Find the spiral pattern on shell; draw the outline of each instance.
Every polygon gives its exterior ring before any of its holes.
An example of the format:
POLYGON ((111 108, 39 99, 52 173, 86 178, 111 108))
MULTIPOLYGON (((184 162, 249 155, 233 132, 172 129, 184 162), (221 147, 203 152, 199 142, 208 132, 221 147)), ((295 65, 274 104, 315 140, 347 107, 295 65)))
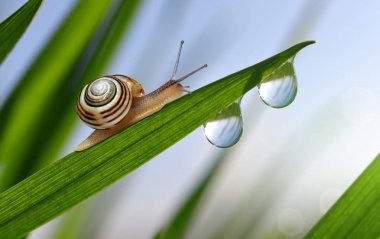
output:
POLYGON ((131 91, 126 83, 116 77, 109 76, 100 78, 85 86, 81 92, 77 102, 77 112, 82 121, 83 121, 89 126, 96 129, 107 129, 112 127, 123 119, 130 109, 132 102, 132 96, 131 91))

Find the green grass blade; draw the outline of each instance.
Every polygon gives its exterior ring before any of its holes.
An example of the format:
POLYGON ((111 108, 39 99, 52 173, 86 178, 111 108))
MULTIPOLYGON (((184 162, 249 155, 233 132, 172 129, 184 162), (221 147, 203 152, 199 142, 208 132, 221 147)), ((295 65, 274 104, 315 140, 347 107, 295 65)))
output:
POLYGON ((20 236, 39 226, 109 185, 140 166, 184 137, 238 98, 254 87, 275 69, 303 48, 315 42, 307 41, 296 45, 266 60, 228 76, 204 87, 169 104, 160 111, 128 128, 122 132, 89 149, 82 152, 73 152, 60 160, 41 170, 4 192, 0 194, 0 238, 4 237, 11 238, 20 236))
POLYGON ((332 238, 336 239, 345 238, 380 238, 380 191, 379 187, 380 183, 380 154, 374 160, 333 206, 317 224, 310 231, 305 238, 322 238, 327 239, 332 238))
POLYGON ((6 188, 25 177, 33 166, 33 162, 38 158, 40 151, 46 149, 45 143, 50 143, 49 134, 55 132, 46 128, 61 130, 55 126, 54 116, 65 113, 60 106, 65 103, 65 92, 73 90, 67 79, 76 63, 103 19, 112 1, 108 0, 100 0, 95 4, 90 1, 79 1, 56 33, 23 77, 19 85, 0 111, 1 122, 0 127, 0 161, 5 162, 3 174, 0 183, 0 191, 6 188))
POLYGON ((30 0, 26 3, 19 9, 4 21, 0 23, 0 65, 3 61, 13 48, 21 37, 31 22, 33 18, 42 4, 43 0, 30 0))
POLYGON ((224 162, 224 158, 218 157, 212 166, 208 171, 201 181, 200 181, 192 192, 187 198, 176 214, 173 217, 167 227, 162 229, 156 237, 156 238, 161 239, 171 239, 184 238, 189 227, 193 219, 200 204, 206 193, 210 183, 223 164, 221 163, 224 162))

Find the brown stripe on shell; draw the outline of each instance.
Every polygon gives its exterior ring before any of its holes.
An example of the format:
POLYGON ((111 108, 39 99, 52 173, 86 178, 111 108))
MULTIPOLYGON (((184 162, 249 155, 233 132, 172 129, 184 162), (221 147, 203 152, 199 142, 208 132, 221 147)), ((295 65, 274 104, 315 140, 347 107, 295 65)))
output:
POLYGON ((87 115, 88 112, 84 111, 84 110, 81 106, 81 105, 77 103, 77 111, 79 116, 83 121, 88 122, 88 120, 96 120, 96 118, 92 117, 87 115))
POLYGON ((112 76, 108 76, 120 83, 122 89, 122 93, 120 98, 119 100, 115 106, 107 110, 101 112, 101 114, 109 113, 106 116, 105 114, 103 118, 106 118, 115 113, 119 110, 124 106, 125 106, 125 109, 120 112, 117 116, 112 119, 106 122, 108 123, 115 119, 117 119, 121 115, 127 110, 129 110, 130 106, 132 103, 132 99, 130 90, 126 84, 124 82, 117 78, 112 76), (124 104, 126 98, 128 98, 127 104, 124 104), (116 109, 115 109, 116 105, 117 105, 118 105, 116 109), (120 105, 117 104, 121 103, 120 104, 120 105), (112 111, 112 112, 109 111, 113 110, 112 111))
MULTIPOLYGON (((90 98, 89 94, 90 88, 90 86, 92 83, 93 82, 89 83, 87 88, 86 88, 84 97, 85 101, 89 106, 96 107, 100 107, 105 105, 112 101, 116 95, 116 90, 114 93, 108 100, 101 104, 96 104, 97 102, 90 98)), ((112 85, 113 84, 115 83, 111 81, 112 85)), ((111 78, 113 79, 115 78, 109 77, 107 78, 111 78)), ((114 84, 115 89, 117 88, 114 84)), ((106 78, 108 77, 103 77, 106 78)))
MULTIPOLYGON (((109 115, 115 112, 120 109, 120 108, 123 104, 123 102, 128 95, 128 98, 130 98, 130 93, 128 88, 123 82, 118 79, 113 79, 115 80, 119 83, 122 90, 121 94, 118 100, 115 105, 111 108, 107 110, 100 112, 101 115, 105 114, 111 111, 113 111, 105 116, 103 117, 105 118, 109 116, 109 115), (113 110, 116 106, 118 108, 115 111, 113 110)), ((131 99, 128 99, 128 104, 130 100, 131 99)))
POLYGON ((80 99, 78 98, 77 104, 77 108, 78 112, 79 113, 83 115, 87 116, 87 117, 95 120, 96 119, 90 116, 95 116, 94 114, 85 110, 80 103, 80 99))
POLYGON ((142 97, 145 93, 144 89, 143 88, 140 83, 135 80, 132 78, 128 76, 118 74, 110 76, 108 77, 112 77, 113 79, 117 78, 123 81, 128 81, 132 83, 133 87, 133 89, 131 89, 132 97, 142 97), (138 88, 139 90, 135 89, 138 88))
MULTIPOLYGON (((105 119, 110 116, 114 114, 119 111, 122 107, 126 107, 120 113, 109 120, 106 122, 109 123, 113 121, 118 118, 125 113, 126 110, 129 110, 129 108, 131 104, 130 90, 129 89, 125 84, 121 82, 121 84, 125 87, 122 87, 122 93, 120 99, 116 105, 119 104, 115 109, 115 107, 100 113, 103 114, 108 112, 108 114, 103 117, 105 119), (128 96, 128 99, 127 104, 125 104, 125 100, 128 96), (112 110, 113 111, 109 113, 110 110, 112 110), (120 101, 120 105, 119 103, 120 101)), ((116 79, 118 82, 120 82, 120 80, 116 79)), ((117 121, 115 124, 118 123, 117 121)))
MULTIPOLYGON (((106 122, 109 123, 118 118, 125 113, 125 112, 128 108, 128 105, 131 103, 128 103, 127 108, 126 108, 119 113, 119 114, 108 121, 106 122)), ((118 110, 118 109, 114 111, 116 112, 113 112, 108 115, 107 116, 107 117, 117 112, 118 110)))

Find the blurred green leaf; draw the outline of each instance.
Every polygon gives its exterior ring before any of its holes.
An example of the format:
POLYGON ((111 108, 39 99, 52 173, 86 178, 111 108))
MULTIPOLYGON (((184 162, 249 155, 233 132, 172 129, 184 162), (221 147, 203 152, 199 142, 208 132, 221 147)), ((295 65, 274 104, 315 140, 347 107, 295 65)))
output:
MULTIPOLYGON (((57 93, 62 100, 51 105, 51 113, 49 118, 45 122, 41 121, 41 126, 45 128, 48 123, 54 123, 53 127, 57 129, 47 132, 42 138, 39 134, 36 140, 39 146, 43 146, 39 154, 32 147, 35 164, 33 168, 35 170, 40 168, 48 162, 55 158, 61 149, 66 139, 70 134, 75 123, 78 119, 76 114, 75 103, 79 92, 85 84, 102 74, 116 51, 118 46, 127 30, 129 25, 140 2, 139 0, 122 0, 116 2, 112 7, 105 19, 103 23, 99 28, 89 45, 84 51, 81 57, 73 67, 70 74, 65 77, 65 90, 57 93), (54 112, 55 107, 60 109, 54 112)), ((29 158, 25 157, 26 161, 29 158)))
POLYGON ((58 127, 59 117, 64 118, 65 109, 62 105, 69 105, 66 96, 68 91, 76 91, 74 79, 69 78, 83 51, 87 46, 107 12, 112 0, 100 0, 95 4, 91 1, 85 0, 78 2, 70 14, 32 65, 24 75, 19 85, 0 111, 1 122, 0 127, 0 161, 5 163, 0 185, 0 191, 14 184, 29 174, 34 168, 34 162, 39 159, 40 154, 52 151, 51 145, 54 141, 49 136, 55 133, 61 133, 61 141, 66 132, 58 127))
POLYGON ((90 211, 94 209, 94 200, 87 200, 77 205, 63 215, 62 220, 56 228, 56 230, 50 238, 59 239, 66 239, 71 238, 69 239, 79 238, 83 239, 83 231, 86 230, 87 221, 89 220, 89 215, 92 215, 90 211))
POLYGON ((175 239, 180 238, 184 238, 189 227, 194 217, 202 199, 203 199, 211 181, 217 173, 221 166, 224 158, 222 157, 218 157, 212 166, 205 175, 185 201, 178 211, 173 217, 167 226, 158 233, 155 238, 160 239, 168 239, 172 238, 175 239))
MULTIPOLYGON (((56 156, 65 141, 64 139, 71 133, 73 127, 78 120, 74 106, 78 92, 87 82, 94 79, 102 74, 118 48, 117 48, 129 26, 141 1, 135 0, 121 0, 114 3, 106 18, 95 34, 92 41, 82 55, 81 60, 80 58, 71 73, 67 78, 66 82, 70 83, 74 77, 78 83, 75 86, 76 90, 65 93, 67 100, 63 104, 59 106, 61 110, 54 118, 55 124, 58 130, 50 132, 49 140, 42 142, 45 146, 35 164, 34 169, 40 168, 56 156)), ((98 214, 102 214, 99 210, 99 205, 105 202, 97 200, 87 202, 70 210, 67 215, 63 217, 52 238, 92 238, 100 227, 89 227, 89 225, 100 219, 89 212, 92 210, 96 210, 98 214)))
POLYGON ((21 37, 31 22, 41 5, 43 0, 30 0, 26 3, 19 9, 4 21, 0 23, 0 65, 6 57, 10 52, 21 37))
POLYGON ((380 170, 380 154, 374 160, 333 206, 312 229, 306 236, 305 238, 322 238, 326 239, 331 238, 337 239, 342 238, 380 238, 380 178, 379 174, 380 170))
POLYGON ((0 236, 9 238, 18 237, 39 226, 104 188, 143 164, 181 139, 214 116, 221 110, 251 89, 283 63, 303 48, 315 42, 307 41, 296 45, 274 56, 255 65, 242 70, 204 87, 169 104, 160 111, 106 140, 83 152, 74 152, 36 173, 4 192, 0 194, 0 236))

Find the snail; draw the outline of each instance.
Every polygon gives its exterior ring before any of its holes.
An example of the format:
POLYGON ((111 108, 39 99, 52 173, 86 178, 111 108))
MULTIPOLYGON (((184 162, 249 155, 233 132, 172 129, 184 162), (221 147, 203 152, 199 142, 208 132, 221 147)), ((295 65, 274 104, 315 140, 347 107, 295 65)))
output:
POLYGON ((179 83, 208 65, 206 64, 178 79, 176 79, 177 70, 182 48, 184 41, 181 41, 172 76, 170 80, 149 94, 145 95, 142 86, 135 80, 130 77, 122 75, 110 75, 101 77, 91 82, 84 87, 78 97, 77 104, 77 112, 81 120, 89 126, 95 129, 91 135, 75 148, 75 151, 81 151, 91 147, 137 122, 162 109, 168 103, 181 96, 183 92, 189 92, 179 83))

